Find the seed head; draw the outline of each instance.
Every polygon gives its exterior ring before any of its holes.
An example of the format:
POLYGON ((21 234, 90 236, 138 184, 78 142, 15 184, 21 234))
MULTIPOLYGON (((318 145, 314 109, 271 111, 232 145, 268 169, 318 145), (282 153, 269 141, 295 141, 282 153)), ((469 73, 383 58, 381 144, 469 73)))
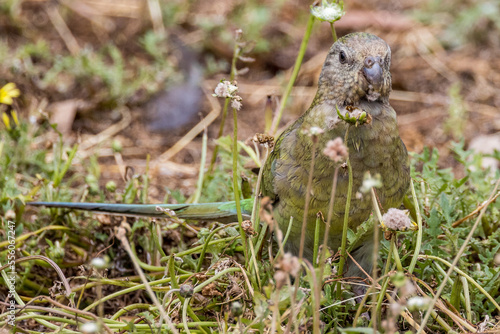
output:
POLYGON ((192 297, 194 290, 193 286, 190 284, 184 284, 179 287, 179 293, 182 297, 187 298, 188 298, 192 297))
POLYGON ((276 283, 276 287, 277 289, 281 289, 286 283, 289 276, 288 274, 281 270, 277 270, 274 275, 274 279, 276 283))
POLYGON ((237 110, 238 112, 241 109, 242 105, 241 101, 241 97, 237 96, 235 96, 231 101, 231 106, 232 108, 237 110))
POLYGON ((415 228, 415 225, 411 221, 409 217, 407 216, 406 211, 393 208, 390 208, 382 217, 383 222, 386 228, 390 230, 397 231, 404 231, 415 228))
POLYGON ((340 162, 340 161, 345 159, 348 155, 348 150, 347 148, 344 144, 342 138, 338 137, 333 140, 328 141, 323 153, 325 155, 332 160, 336 162, 340 162))
POLYGON ((285 253, 282 258, 279 262, 278 264, 278 268, 292 276, 295 277, 297 276, 300 269, 300 264, 298 258, 290 253, 285 253))
POLYGON ((261 145, 268 146, 266 147, 272 148, 274 145, 274 137, 266 134, 260 133, 256 133, 252 139, 252 141, 253 141, 261 145))

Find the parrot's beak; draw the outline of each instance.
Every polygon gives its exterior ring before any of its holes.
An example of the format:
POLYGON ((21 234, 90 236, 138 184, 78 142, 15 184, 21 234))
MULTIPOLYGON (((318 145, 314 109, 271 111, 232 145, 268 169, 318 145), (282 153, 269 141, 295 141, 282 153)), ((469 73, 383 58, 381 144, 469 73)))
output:
POLYGON ((380 57, 375 57, 369 56, 365 58, 363 72, 367 80, 373 87, 374 91, 379 91, 383 84, 384 79, 383 78, 383 70, 379 63, 381 62, 380 57))

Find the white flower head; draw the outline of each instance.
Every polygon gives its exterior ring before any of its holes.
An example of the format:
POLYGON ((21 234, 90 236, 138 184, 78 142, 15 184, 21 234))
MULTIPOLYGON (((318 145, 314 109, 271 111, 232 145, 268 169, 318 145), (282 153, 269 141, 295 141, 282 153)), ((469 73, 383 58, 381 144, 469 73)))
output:
POLYGON ((342 138, 338 137, 333 140, 328 141, 324 150, 323 149, 323 154, 332 160, 336 162, 339 162, 345 159, 348 155, 348 150, 346 146, 344 144, 342 138))
POLYGON ((234 94, 238 91, 238 87, 234 84, 226 80, 221 80, 217 86, 216 87, 214 93, 216 94, 213 94, 215 97, 230 98, 234 97, 234 94))
POLYGON ((99 269, 104 269, 108 267, 108 263, 107 259, 101 258, 100 257, 92 259, 91 264, 94 268, 99 269))
POLYGON ((311 135, 318 135, 324 133, 324 130, 318 127, 312 126, 314 127, 311 127, 309 131, 311 135))
POLYGON ((431 301, 430 297, 425 297, 415 296, 410 298, 409 298, 407 302, 407 307, 410 311, 425 310, 431 301))
POLYGON ((306 129, 302 130, 302 133, 309 136, 314 137, 320 136, 319 135, 324 133, 324 131, 322 128, 315 126, 313 126, 308 129, 306 129))
POLYGON ((345 13, 343 10, 343 2, 341 1, 338 3, 333 2, 331 3, 325 0, 323 0, 321 6, 311 7, 311 14, 318 19, 322 21, 326 21, 332 23, 339 20, 345 13))
POLYGON ((99 333, 100 331, 100 329, 97 323, 93 322, 88 322, 81 325, 80 329, 82 333, 87 334, 99 333))
POLYGON ((387 229, 395 231, 404 231, 412 229, 416 227, 414 223, 412 223, 405 210, 401 210, 394 208, 390 208, 382 217, 383 223, 387 229))
POLYGON ((241 101, 241 97, 237 96, 231 100, 231 107, 237 110, 238 112, 241 109, 242 105, 241 101))
POLYGON ((361 187, 359 189, 362 193, 366 193, 370 191, 372 187, 373 188, 379 188, 382 186, 382 182, 380 174, 376 174, 373 178, 367 171, 364 176, 363 182, 361 187))

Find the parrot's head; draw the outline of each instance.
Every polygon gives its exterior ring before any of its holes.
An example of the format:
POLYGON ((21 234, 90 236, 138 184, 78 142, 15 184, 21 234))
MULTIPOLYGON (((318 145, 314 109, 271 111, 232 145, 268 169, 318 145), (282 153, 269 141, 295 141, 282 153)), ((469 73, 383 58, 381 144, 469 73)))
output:
POLYGON ((333 44, 327 56, 320 76, 318 93, 322 93, 323 97, 339 105, 357 105, 361 100, 374 101, 388 101, 389 94, 392 86, 390 73, 391 51, 387 43, 382 39, 372 34, 366 33, 352 33, 341 38, 333 44))

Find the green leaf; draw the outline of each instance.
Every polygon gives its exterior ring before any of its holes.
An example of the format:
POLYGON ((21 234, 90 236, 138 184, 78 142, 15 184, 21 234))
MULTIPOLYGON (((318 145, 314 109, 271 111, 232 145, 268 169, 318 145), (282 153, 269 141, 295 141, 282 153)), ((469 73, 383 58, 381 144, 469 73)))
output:
POLYGON ((463 287, 462 282, 459 277, 455 277, 455 279, 452 287, 452 291, 450 297, 450 304, 454 306, 456 310, 460 311, 460 298, 461 292, 463 287))
POLYGON ((443 213, 447 223, 452 223, 453 220, 451 214, 452 216, 452 211, 453 209, 449 201, 448 197, 445 193, 441 193, 440 200, 440 205, 443 211, 443 213))
POLYGON ((430 235, 435 238, 442 233, 441 226, 441 222, 442 222, 439 214, 436 208, 432 208, 430 215, 427 221, 429 228, 427 230, 430 235))

